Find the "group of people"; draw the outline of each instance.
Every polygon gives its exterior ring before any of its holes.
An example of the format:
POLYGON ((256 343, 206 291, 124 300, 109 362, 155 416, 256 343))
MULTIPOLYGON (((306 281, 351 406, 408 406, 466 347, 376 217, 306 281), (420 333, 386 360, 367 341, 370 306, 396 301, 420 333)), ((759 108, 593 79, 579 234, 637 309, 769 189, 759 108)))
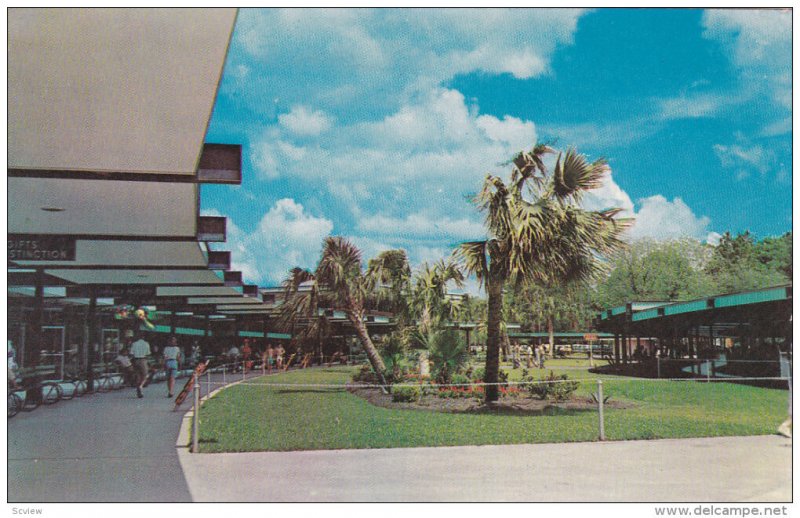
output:
MULTIPOLYGON (((136 340, 130 345, 130 350, 126 347, 121 348, 115 360, 124 376, 136 389, 137 398, 143 398, 143 390, 152 378, 155 371, 150 369, 150 359, 153 355, 150 344, 141 332, 135 336, 136 340)), ((168 338, 167 344, 164 348, 161 355, 161 365, 166 375, 168 392, 166 396, 171 399, 174 395, 174 386, 180 364, 183 358, 183 354, 178 346, 177 338, 173 335, 168 338)))
POLYGON ((267 372, 271 373, 273 369, 283 369, 286 351, 282 345, 273 346, 269 343, 264 351, 254 350, 249 339, 245 339, 242 346, 241 351, 234 343, 226 353, 226 360, 229 364, 237 366, 240 362, 242 367, 246 372, 252 369, 254 364, 257 359, 261 358, 261 368, 262 374, 267 372))
POLYGON ((527 368, 531 368, 536 367, 540 369, 545 369, 545 360, 547 349, 544 345, 540 345, 533 347, 529 344, 523 347, 516 341, 511 347, 511 357, 513 368, 520 368, 523 358, 523 354, 525 359, 527 368))

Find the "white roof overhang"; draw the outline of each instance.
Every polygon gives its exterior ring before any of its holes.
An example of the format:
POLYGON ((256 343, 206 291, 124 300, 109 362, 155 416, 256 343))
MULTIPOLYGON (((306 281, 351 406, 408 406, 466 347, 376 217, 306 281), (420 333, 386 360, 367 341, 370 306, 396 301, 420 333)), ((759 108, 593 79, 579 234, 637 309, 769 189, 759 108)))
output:
POLYGON ((8 169, 125 172, 194 176, 204 141, 236 16, 236 9, 78 9, 31 9, 13 8, 8 10, 8 169))

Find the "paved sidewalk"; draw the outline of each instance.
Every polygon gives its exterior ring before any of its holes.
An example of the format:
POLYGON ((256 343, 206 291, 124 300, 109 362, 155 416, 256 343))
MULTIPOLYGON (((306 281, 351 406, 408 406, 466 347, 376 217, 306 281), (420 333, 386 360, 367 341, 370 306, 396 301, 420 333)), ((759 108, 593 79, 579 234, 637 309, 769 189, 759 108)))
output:
POLYGON ((191 454, 184 450, 180 452, 180 460, 194 501, 240 502, 514 502, 788 502, 792 500, 791 440, 776 436, 757 436, 643 441, 431 448, 213 454, 191 454))
MULTIPOLYGON (((21 413, 8 421, 8 502, 190 502, 191 497, 178 460, 175 443, 184 414, 191 406, 191 397, 174 413, 174 400, 166 398, 166 382, 158 382, 144 388, 144 399, 137 399, 134 389, 128 388, 101 394, 94 394, 21 413)), ((188 378, 176 380, 176 392, 181 389, 188 378)), ((221 375, 214 375, 213 380, 221 380, 221 375)))

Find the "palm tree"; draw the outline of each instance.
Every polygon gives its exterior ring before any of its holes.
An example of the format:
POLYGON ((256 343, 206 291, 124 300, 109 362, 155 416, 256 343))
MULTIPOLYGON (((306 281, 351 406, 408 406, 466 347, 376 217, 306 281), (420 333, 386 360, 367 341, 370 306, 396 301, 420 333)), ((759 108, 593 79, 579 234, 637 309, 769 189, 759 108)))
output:
POLYGON ((325 238, 322 254, 315 273, 316 280, 328 290, 335 306, 343 308, 362 346, 375 373, 379 378, 381 385, 386 385, 384 363, 369 335, 364 321, 365 305, 368 290, 372 283, 362 270, 361 253, 359 249, 345 238, 337 236, 325 238))
POLYGON ((322 350, 322 340, 330 334, 330 323, 325 314, 320 308, 325 307, 324 297, 313 273, 300 267, 296 267, 291 270, 287 279, 283 281, 284 293, 284 301, 275 320, 278 327, 286 331, 292 330, 293 339, 301 342, 312 341, 316 342, 316 348, 321 356, 322 350))
POLYGON ((417 319, 420 332, 427 333, 438 327, 444 320, 451 320, 455 317, 458 310, 458 303, 447 297, 447 285, 452 282, 458 287, 463 287, 464 275, 457 262, 452 257, 446 260, 441 259, 432 266, 426 263, 415 273, 411 287, 410 301, 409 305, 417 319))
POLYGON ((385 307, 395 315, 395 319, 399 327, 404 327, 409 317, 409 311, 407 298, 411 277, 411 270, 406 251, 401 249, 385 250, 369 261, 366 274, 368 285, 368 293, 374 297, 374 302, 377 307, 385 307))
POLYGON ((488 237, 484 240, 462 243, 455 253, 469 273, 475 274, 479 282, 486 287, 488 299, 486 376, 486 403, 496 402, 498 395, 497 383, 499 371, 499 354, 504 286, 509 283, 515 288, 524 283, 550 284, 590 279, 602 269, 601 258, 614 252, 623 246, 620 235, 630 222, 616 218, 621 209, 608 209, 600 211, 587 211, 580 208, 581 197, 585 191, 599 187, 609 168, 603 158, 591 163, 573 149, 568 149, 564 155, 559 153, 552 175, 544 164, 544 156, 555 151, 547 145, 538 144, 531 151, 519 153, 513 160, 512 174, 508 185, 498 176, 486 175, 481 192, 474 198, 479 210, 484 213, 488 237))

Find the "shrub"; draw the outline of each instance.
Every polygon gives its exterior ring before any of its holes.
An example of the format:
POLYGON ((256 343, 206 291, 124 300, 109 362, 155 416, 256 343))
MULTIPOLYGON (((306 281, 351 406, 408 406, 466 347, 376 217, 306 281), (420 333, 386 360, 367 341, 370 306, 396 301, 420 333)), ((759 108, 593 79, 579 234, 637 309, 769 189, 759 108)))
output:
POLYGON ((452 376, 460 371, 466 364, 468 360, 468 354, 466 350, 466 345, 462 342, 458 333, 454 331, 438 331, 428 335, 424 338, 424 342, 429 348, 429 357, 433 364, 433 370, 437 382, 445 384, 451 382, 452 376))
POLYGON ((532 395, 537 396, 543 400, 549 398, 558 401, 569 399, 579 386, 579 382, 574 380, 568 381, 568 376, 564 374, 557 376, 550 370, 550 374, 544 379, 539 382, 529 385, 529 390, 532 395))
POLYGON ((498 374, 498 381, 501 385, 502 386, 507 386, 509 376, 507 372, 501 369, 498 374))
POLYGON ((420 387, 412 386, 404 386, 400 387, 392 387, 392 401, 397 402, 418 402, 422 393, 420 387))
POLYGON ((485 376, 485 372, 484 368, 480 367, 479 367, 475 369, 474 370, 470 376, 472 380, 481 382, 483 381, 485 376))
POLYGON ((354 382, 371 383, 379 383, 378 378, 372 369, 370 365, 362 365, 360 369, 354 374, 352 378, 354 382))
POLYGON ((471 380, 465 375, 459 374, 453 374, 452 376, 451 383, 455 384, 456 385, 464 385, 470 383, 471 380))

